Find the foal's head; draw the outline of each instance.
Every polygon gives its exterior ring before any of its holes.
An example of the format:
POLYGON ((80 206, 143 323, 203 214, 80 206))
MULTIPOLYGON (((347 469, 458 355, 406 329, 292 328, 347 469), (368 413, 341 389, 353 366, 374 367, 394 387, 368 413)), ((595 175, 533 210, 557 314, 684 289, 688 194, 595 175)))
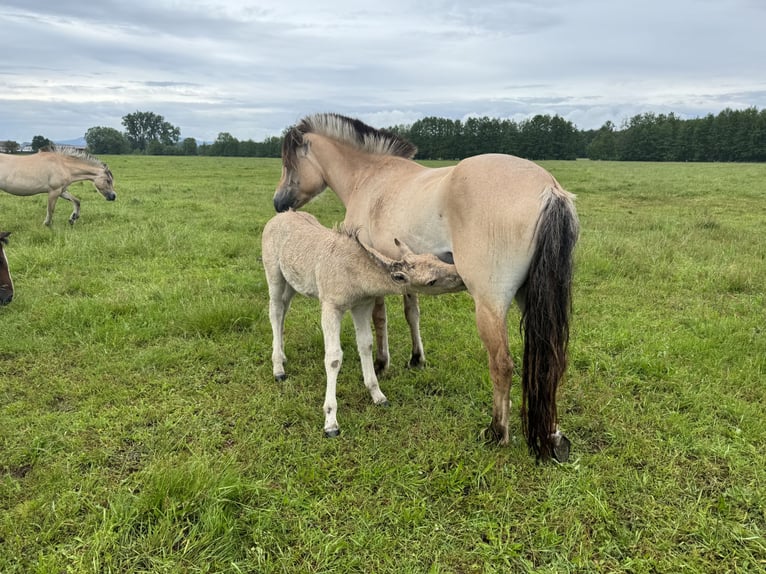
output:
POLYGON ((6 256, 5 257, 4 247, 8 242, 8 237, 11 233, 3 231, 4 232, 0 232, 0 305, 5 305, 11 302, 14 294, 13 285, 6 256))
POLYGON ((446 263, 433 254, 428 253, 416 254, 402 241, 395 239, 396 245, 399 249, 399 258, 394 260, 387 257, 371 247, 363 246, 377 262, 388 270, 393 280, 403 286, 406 292, 433 294, 439 294, 464 290, 465 286, 454 264, 446 263))

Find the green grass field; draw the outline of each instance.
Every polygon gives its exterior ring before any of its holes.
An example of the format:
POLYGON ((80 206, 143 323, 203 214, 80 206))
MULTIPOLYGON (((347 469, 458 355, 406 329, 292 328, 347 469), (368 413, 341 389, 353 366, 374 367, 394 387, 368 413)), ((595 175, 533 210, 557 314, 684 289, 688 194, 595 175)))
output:
MULTIPOLYGON (((486 446, 478 437, 490 418, 491 390, 485 353, 476 334, 470 297, 464 293, 422 299, 423 335, 429 366, 423 371, 406 370, 410 344, 398 300, 390 301, 392 368, 380 382, 393 408, 374 408, 362 383, 349 316, 344 324, 345 361, 339 380, 339 440, 323 438, 324 366, 318 302, 297 297, 286 320, 287 382, 272 381, 266 283, 260 263, 260 230, 273 212, 271 197, 281 170, 277 160, 116 156, 107 158, 116 178, 117 201, 109 204, 87 183, 70 188, 82 201, 81 220, 69 227, 70 204, 60 200, 52 229, 44 228, 45 199, 0 195, 0 228, 13 231, 8 249, 17 298, 0 312, 0 573, 377 572, 407 573, 534 572, 753 572, 766 570, 766 418, 766 339, 764 222, 766 165, 551 162, 543 164, 577 197, 583 235, 578 246, 570 368, 559 398, 560 424, 573 443, 571 463, 538 465, 526 450, 517 415, 512 419, 513 442, 507 447, 486 446)), ((343 220, 343 207, 330 191, 306 207, 328 225, 343 220)), ((512 352, 519 356, 518 311, 510 315, 512 352)), ((517 413, 519 389, 511 391, 517 413)))

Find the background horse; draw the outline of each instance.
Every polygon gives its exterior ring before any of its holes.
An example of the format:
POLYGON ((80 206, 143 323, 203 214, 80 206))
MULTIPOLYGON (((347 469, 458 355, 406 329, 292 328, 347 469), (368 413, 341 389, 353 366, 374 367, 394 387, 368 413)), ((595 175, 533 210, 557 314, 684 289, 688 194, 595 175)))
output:
POLYGON ((91 155, 73 148, 57 148, 52 151, 41 151, 36 154, 23 156, 18 155, 0 154, 0 189, 17 196, 28 196, 43 193, 48 193, 47 214, 43 224, 50 225, 57 200, 61 197, 73 203, 73 211, 69 219, 71 225, 80 217, 80 200, 68 192, 67 187, 73 182, 91 180, 106 200, 112 201, 116 199, 116 194, 113 188, 113 176, 107 165, 91 155))
MULTIPOLYGON (((572 198, 547 171, 531 162, 508 155, 490 154, 471 157, 447 168, 426 168, 412 160, 417 148, 398 136, 337 114, 318 114, 305 118, 285 134, 282 151, 283 171, 273 200, 277 212, 300 207, 330 186, 346 206, 345 225, 360 229, 360 240, 389 256, 394 237, 400 238, 416 252, 430 252, 455 265, 474 301, 478 332, 487 351, 493 388, 493 410, 488 436, 503 445, 509 442, 510 384, 514 365, 508 348, 507 313, 514 297, 521 307, 524 342, 522 377, 522 426, 529 448, 539 458, 568 459, 570 442, 558 429, 555 394, 567 364, 573 256, 579 225, 572 198)), ((424 362, 419 332, 419 312, 416 295, 405 297, 405 311, 413 339, 412 365, 424 362)), ((383 300, 373 316, 378 336, 378 364, 384 368, 388 362, 383 300)))
POLYGON ((9 269, 7 258, 4 251, 4 247, 8 242, 8 237, 11 233, 3 230, 0 234, 0 305, 4 305, 9 304, 12 300, 14 292, 12 280, 9 269))

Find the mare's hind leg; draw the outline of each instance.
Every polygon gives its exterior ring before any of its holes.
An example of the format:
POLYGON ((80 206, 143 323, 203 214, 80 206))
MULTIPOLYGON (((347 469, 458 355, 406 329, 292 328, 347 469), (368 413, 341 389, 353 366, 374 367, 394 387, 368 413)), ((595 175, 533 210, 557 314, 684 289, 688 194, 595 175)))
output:
POLYGON ((389 352, 387 326, 387 322, 385 301, 384 297, 375 298, 375 302, 372 313, 372 320, 375 328, 376 348, 376 356, 374 364, 375 371, 379 376, 388 368, 390 360, 389 352))
POLYGON ((493 385, 493 403, 492 420, 488 430, 489 438, 502 445, 509 443, 509 415, 511 406, 510 395, 511 382, 514 365, 508 347, 507 323, 505 310, 501 312, 476 300, 476 320, 479 334, 488 354, 490 375, 493 385))
POLYGON ((420 314, 418 296, 414 294, 404 294, 404 307, 405 317, 409 326, 412 343, 412 352, 408 367, 415 368, 423 368, 426 363, 419 326, 420 320, 420 314))
POLYGON ((69 201, 73 204, 73 211, 69 219, 69 223, 73 225, 80 215, 80 200, 73 195, 68 192, 67 188, 64 188, 61 194, 60 193, 61 197, 69 201))

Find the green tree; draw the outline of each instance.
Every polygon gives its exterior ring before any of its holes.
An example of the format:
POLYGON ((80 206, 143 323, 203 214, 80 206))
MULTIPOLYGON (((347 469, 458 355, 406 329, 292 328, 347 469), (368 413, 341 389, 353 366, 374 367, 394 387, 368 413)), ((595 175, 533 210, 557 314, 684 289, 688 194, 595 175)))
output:
POLYGON ((132 149, 145 152, 150 141, 157 141, 166 146, 171 146, 176 144, 180 137, 180 129, 174 126, 165 120, 163 116, 150 112, 145 112, 137 111, 137 112, 123 116, 122 123, 126 130, 126 135, 132 149))
POLYGON ((181 152, 183 155, 190 156, 197 155, 197 144, 196 139, 191 137, 187 137, 182 141, 181 146, 181 152))
POLYGON ((110 127, 90 127, 85 134, 85 140, 87 145, 88 151, 94 154, 120 154, 127 153, 130 149, 130 145, 126 137, 122 132, 110 127))
POLYGON ((47 138, 41 135, 37 135, 33 137, 31 145, 33 151, 36 152, 41 149, 53 147, 53 143, 47 138))
POLYGON ((20 145, 18 142, 11 140, 8 140, 0 142, 0 151, 7 153, 12 153, 10 154, 17 153, 20 149, 20 145))

